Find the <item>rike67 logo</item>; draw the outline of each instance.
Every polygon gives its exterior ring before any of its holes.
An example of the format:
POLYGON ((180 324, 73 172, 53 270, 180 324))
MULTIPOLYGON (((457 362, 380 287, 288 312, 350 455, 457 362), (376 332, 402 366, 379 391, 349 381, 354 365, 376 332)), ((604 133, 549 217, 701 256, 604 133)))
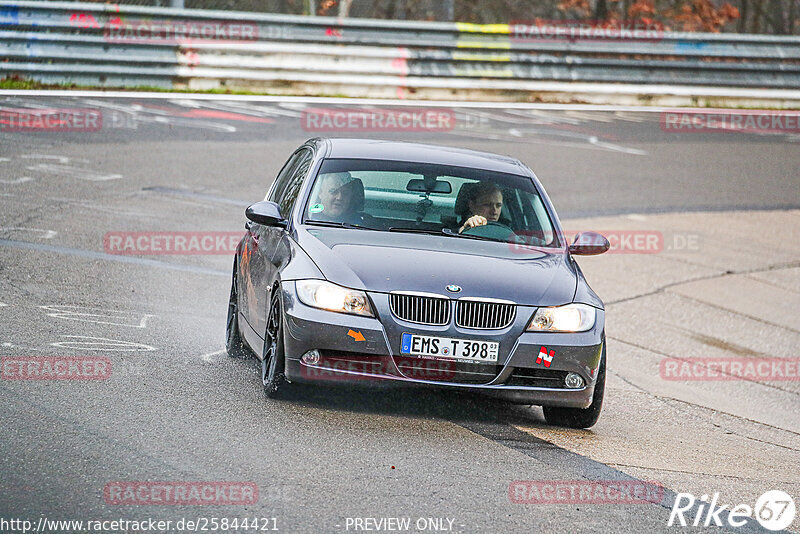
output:
POLYGON ((784 530, 792 524, 796 515, 796 505, 791 496, 785 492, 778 490, 771 490, 766 492, 757 499, 755 506, 751 507, 747 504, 740 504, 734 507, 726 505, 719 505, 719 493, 714 493, 710 502, 707 495, 703 495, 699 500, 689 493, 678 493, 672 508, 668 522, 668 526, 672 526, 676 522, 684 527, 688 526, 701 527, 717 526, 722 527, 727 523, 729 527, 740 527, 745 525, 748 519, 754 517, 763 528, 773 531, 784 530), (689 516, 688 522, 685 516, 689 516))

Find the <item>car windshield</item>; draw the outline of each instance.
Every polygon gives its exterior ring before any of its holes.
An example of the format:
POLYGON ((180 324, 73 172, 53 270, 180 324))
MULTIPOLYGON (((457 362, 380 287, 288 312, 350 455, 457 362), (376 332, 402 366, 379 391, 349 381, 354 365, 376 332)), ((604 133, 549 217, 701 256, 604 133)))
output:
POLYGON ((304 210, 304 223, 351 228, 363 228, 390 232, 429 233, 456 237, 522 243, 544 247, 560 247, 559 241, 549 214, 531 179, 524 176, 455 166, 386 160, 328 159, 323 162, 304 210))

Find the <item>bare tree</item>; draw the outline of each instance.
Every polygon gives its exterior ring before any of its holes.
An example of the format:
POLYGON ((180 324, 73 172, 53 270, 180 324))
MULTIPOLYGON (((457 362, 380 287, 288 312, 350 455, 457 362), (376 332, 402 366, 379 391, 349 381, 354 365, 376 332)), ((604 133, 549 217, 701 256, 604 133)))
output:
MULTIPOLYGON (((187 8, 235 10, 317 15, 337 15, 341 17, 361 17, 402 20, 426 20, 457 21, 488 24, 518 21, 576 19, 613 20, 644 19, 659 22, 666 28, 681 31, 731 31, 743 33, 769 33, 783 35, 800 34, 800 0, 204 0, 184 0, 187 8)), ((115 0, 127 4, 156 3, 167 4, 172 0, 115 0)))
POLYGON ((353 0, 339 0, 339 4, 338 15, 339 18, 345 18, 349 16, 350 8, 353 0))
POLYGON ((608 9, 607 0, 596 0, 595 6, 594 8, 593 19, 599 21, 606 20, 609 14, 608 9))

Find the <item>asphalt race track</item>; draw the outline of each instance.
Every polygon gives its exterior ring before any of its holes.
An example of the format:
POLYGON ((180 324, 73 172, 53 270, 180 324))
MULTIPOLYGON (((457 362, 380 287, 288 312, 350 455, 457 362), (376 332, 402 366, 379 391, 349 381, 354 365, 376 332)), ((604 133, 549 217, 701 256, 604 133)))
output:
MULTIPOLYGON (((301 120, 305 109, 347 105, 191 98, 22 97, 0 95, 0 108, 89 109, 102 115, 102 126, 92 131, 31 131, 0 128, 0 353, 4 357, 53 356, 106 358, 113 371, 102 380, 0 380, 0 517, 32 520, 182 520, 264 518, 279 532, 377 532, 380 518, 410 518, 409 532, 621 532, 702 531, 702 527, 666 527, 676 493, 721 494, 721 503, 750 503, 767 490, 785 490, 800 504, 800 379, 686 383, 659 380, 658 363, 662 357, 800 357, 800 133, 666 132, 658 111, 629 110, 453 108, 454 126, 437 132, 316 132, 301 120), (609 382, 603 414, 594 429, 579 432, 546 426, 539 407, 518 407, 447 392, 306 388, 288 402, 264 399, 256 361, 231 360, 222 350, 232 255, 224 250, 182 255, 114 253, 106 235, 117 232, 243 232, 245 206, 262 198, 289 153, 306 139, 320 135, 403 139, 497 152, 519 157, 539 175, 566 228, 608 230, 658 229, 671 246, 695 242, 694 250, 581 258, 588 280, 608 304, 609 382), (252 483, 258 489, 255 503, 198 505, 114 504, 107 491, 117 481, 219 481, 252 483), (665 486, 663 497, 652 503, 514 503, 514 482, 529 481, 657 481, 665 486)), ((751 520, 737 531, 762 531, 751 520)), ((800 530, 800 518, 788 530, 800 530)))

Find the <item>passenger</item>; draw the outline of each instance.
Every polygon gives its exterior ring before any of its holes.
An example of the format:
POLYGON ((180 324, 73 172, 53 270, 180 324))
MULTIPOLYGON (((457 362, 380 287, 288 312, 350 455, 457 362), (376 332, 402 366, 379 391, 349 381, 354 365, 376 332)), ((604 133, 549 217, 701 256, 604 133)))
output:
POLYGON ((492 182, 481 182, 471 186, 467 192, 466 203, 468 210, 460 214, 462 218, 462 223, 457 232, 461 233, 468 229, 485 225, 489 222, 497 222, 501 214, 503 203, 502 191, 492 182))
POLYGON ((316 197, 312 201, 309 207, 309 214, 312 219, 332 221, 370 227, 374 224, 374 218, 367 214, 363 213, 364 205, 364 189, 363 184, 359 178, 354 177, 347 171, 335 173, 323 174, 316 189, 316 197))
POLYGON ((311 203, 309 210, 312 217, 328 220, 345 221, 355 218, 358 211, 362 208, 363 200, 363 187, 358 179, 354 178, 349 172, 323 174, 317 189, 317 199, 311 203))

